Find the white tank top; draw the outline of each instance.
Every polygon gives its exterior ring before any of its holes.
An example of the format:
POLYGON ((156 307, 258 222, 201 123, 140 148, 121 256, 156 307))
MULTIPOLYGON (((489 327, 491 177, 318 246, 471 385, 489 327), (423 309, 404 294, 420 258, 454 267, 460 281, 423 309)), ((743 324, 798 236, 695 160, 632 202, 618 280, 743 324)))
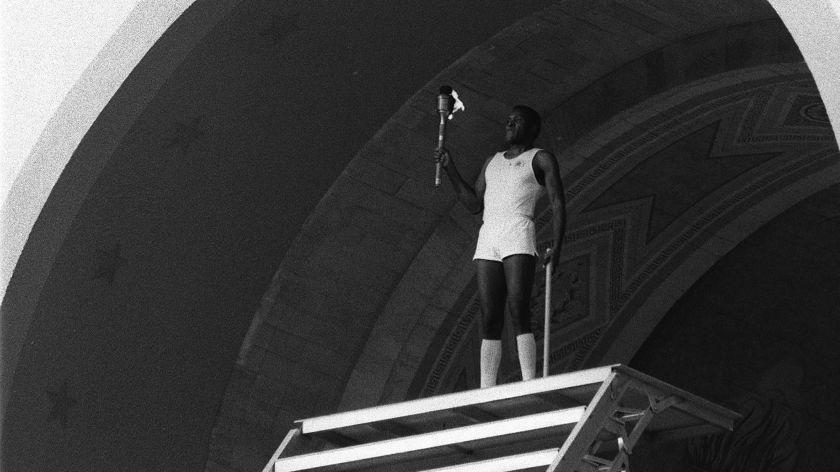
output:
POLYGON ((485 170, 486 187, 484 197, 483 221, 505 221, 517 216, 533 219, 536 201, 541 196, 544 189, 538 182, 533 170, 532 161, 534 157, 541 149, 533 148, 511 159, 506 159, 503 152, 496 153, 488 164, 485 170))

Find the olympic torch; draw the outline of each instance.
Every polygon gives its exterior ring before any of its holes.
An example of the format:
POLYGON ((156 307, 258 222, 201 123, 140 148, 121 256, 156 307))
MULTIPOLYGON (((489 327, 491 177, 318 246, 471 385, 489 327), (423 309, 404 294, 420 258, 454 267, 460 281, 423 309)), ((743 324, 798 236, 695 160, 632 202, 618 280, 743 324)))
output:
MULTIPOLYGON (((446 125, 447 121, 451 119, 456 111, 462 110, 465 108, 462 102, 459 100, 457 92, 454 91, 451 86, 440 86, 437 102, 437 110, 440 118, 437 148, 438 151, 442 150, 444 146, 446 125)), ((441 185, 441 164, 440 159, 436 159, 435 172, 435 179, 434 183, 436 189, 441 185)))

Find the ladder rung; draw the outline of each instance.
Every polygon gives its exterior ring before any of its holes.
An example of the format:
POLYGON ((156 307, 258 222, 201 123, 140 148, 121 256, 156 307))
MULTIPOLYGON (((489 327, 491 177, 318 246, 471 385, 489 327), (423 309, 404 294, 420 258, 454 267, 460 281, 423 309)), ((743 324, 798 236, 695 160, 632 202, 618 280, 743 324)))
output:
POLYGON ((382 441, 278 459, 275 465, 275 472, 290 472, 372 459, 480 440, 484 439, 534 431, 559 426, 577 423, 583 416, 586 407, 576 407, 567 409, 536 414, 478 424, 421 434, 413 436, 382 441))
POLYGON ((368 408, 312 418, 298 421, 303 434, 307 434, 380 421, 486 403, 580 386, 603 382, 612 371, 613 365, 521 382, 510 383, 488 388, 454 393, 368 408))
POLYGON ((481 461, 433 469, 428 469, 420 472, 507 472, 543 466, 548 466, 556 457, 559 452, 559 448, 554 448, 481 461))

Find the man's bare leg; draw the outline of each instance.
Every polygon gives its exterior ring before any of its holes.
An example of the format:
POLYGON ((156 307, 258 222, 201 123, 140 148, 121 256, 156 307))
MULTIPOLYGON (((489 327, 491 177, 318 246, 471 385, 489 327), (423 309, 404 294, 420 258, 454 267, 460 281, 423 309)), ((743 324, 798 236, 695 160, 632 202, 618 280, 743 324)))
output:
POLYGON ((501 340, 482 339, 480 351, 480 387, 484 388, 496 385, 498 372, 502 354, 501 347, 501 340))
POLYGON ((503 260, 507 292, 507 306, 510 313, 513 326, 517 333, 517 347, 522 377, 523 381, 535 378, 536 360, 536 345, 531 325, 530 300, 534 278, 536 259, 533 255, 517 254, 508 257, 503 260))
POLYGON ((524 333, 517 336, 517 342, 518 354, 522 377, 523 380, 529 380, 535 378, 536 358, 536 345, 533 333, 524 333))
POLYGON ((480 353, 480 366, 481 388, 496 385, 498 371, 501 359, 501 335, 504 319, 505 298, 506 294, 504 268, 501 262, 479 259, 476 260, 478 289, 480 306, 482 311, 482 320, 481 329, 482 341, 480 353))

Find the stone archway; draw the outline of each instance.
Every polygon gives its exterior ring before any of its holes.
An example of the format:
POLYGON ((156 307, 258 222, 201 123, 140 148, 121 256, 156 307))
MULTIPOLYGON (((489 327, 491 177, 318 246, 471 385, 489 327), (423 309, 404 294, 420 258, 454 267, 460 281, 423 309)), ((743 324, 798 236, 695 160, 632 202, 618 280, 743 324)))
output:
MULTIPOLYGON (((368 302, 378 295, 386 301, 380 306, 358 305, 360 310, 374 310, 375 324, 360 327, 356 341, 362 344, 350 362, 351 374, 327 385, 345 387, 342 407, 403 398, 432 339, 451 308, 465 303, 459 295, 465 291, 452 281, 468 281, 468 274, 455 269, 468 252, 475 221, 452 205, 451 196, 433 197, 425 193, 428 170, 425 152, 400 153, 407 147, 425 150, 428 134, 424 123, 431 121, 426 104, 431 103, 439 81, 453 80, 475 91, 476 118, 456 123, 465 137, 454 144, 464 150, 481 145, 494 133, 498 114, 514 99, 538 101, 550 110, 595 82, 606 75, 630 59, 679 37, 772 17, 760 6, 757 18, 737 4, 714 17, 696 16, 697 23, 686 22, 687 14, 668 14, 669 1, 615 2, 642 16, 632 17, 641 24, 625 26, 603 11, 606 5, 568 1, 546 11, 544 17, 529 18, 459 61, 415 97, 374 137, 325 198, 325 202, 349 201, 345 214, 317 209, 300 235, 304 241, 282 266, 272 290, 266 296, 266 309, 259 312, 241 351, 240 368, 232 375, 228 399, 239 408, 234 412, 246 423, 253 420, 253 404, 277 402, 283 379, 267 379, 256 360, 270 350, 267 339, 290 319, 268 316, 277 295, 302 288, 314 307, 329 308, 329 303, 368 302), (373 280, 357 292, 336 291, 336 286, 306 279, 301 274, 311 264, 343 262, 350 264, 373 253, 392 268, 381 279, 373 280), (539 43, 552 40, 552 34, 541 26, 547 21, 567 27, 577 35, 555 37, 552 45, 603 56, 600 61, 584 61, 579 69, 582 74, 566 74, 562 64, 552 64, 543 57, 525 55, 526 61, 517 63, 517 53, 511 44, 540 54, 539 43), (644 31, 645 18, 664 22, 675 21, 670 30, 678 36, 658 38, 644 31), (631 36, 629 42, 611 40, 603 51, 587 29, 593 25, 617 37, 631 36), (520 83, 534 92, 526 98, 507 94, 510 83, 520 83), (384 216, 391 219, 371 234, 364 232, 366 224, 384 216), (401 249, 400 261, 384 258, 383 246, 401 249), (410 342, 406 339, 422 339, 427 344, 410 342), (354 298, 341 298, 351 292, 354 298)), ((23 267, 30 275, 20 292, 27 296, 4 301, 4 323, 8 322, 5 310, 13 301, 23 314, 37 302, 38 290, 27 290, 42 285, 51 267, 49 252, 63 241, 67 225, 52 227, 50 232, 40 232, 32 226, 39 215, 69 222, 75 218, 78 207, 64 202, 45 213, 39 204, 24 206, 3 214, 21 225, 2 225, 16 236, 11 246, 4 234, 4 268, 23 267), (18 260, 26 238, 38 241, 39 259, 18 260)), ((772 1, 802 49, 833 120, 838 114, 836 86, 828 72, 837 70, 837 54, 819 55, 820 49, 838 38, 821 34, 837 30, 838 16, 828 1, 806 11, 792 2, 772 1)), ((43 197, 50 193, 62 168, 45 174, 42 165, 50 159, 67 160, 75 149, 46 147, 33 155, 32 166, 16 188, 22 201, 33 195, 24 183, 39 180, 43 197)), ((600 117, 593 118, 578 131, 558 127, 554 130, 577 139, 615 113, 649 97, 643 94, 600 117)), ((85 195, 83 181, 92 182, 98 177, 96 168, 77 169, 80 180, 68 184, 80 199, 85 195)), ((375 269, 361 265, 358 273, 348 273, 342 283, 368 277, 375 269)), ((63 131, 60 118, 44 134, 59 137, 63 131)), ((681 2, 674 8, 696 10, 696 2, 681 2)), ((12 330, 25 331, 26 318, 19 318, 12 330)), ((10 365, 8 349, 16 350, 4 342, 4 367, 10 365)), ((286 315, 298 307, 281 306, 274 314, 286 315)), ((632 90, 612 89, 618 98, 632 95, 632 90)), ((340 356, 325 359, 345 366, 349 360, 340 356)), ((325 387, 317 381, 305 386, 313 392, 325 387)), ((93 121, 75 124, 85 134, 93 121)), ((318 328, 304 323, 297 334, 318 328)), ((213 21, 200 17, 204 29, 212 27, 213 21)), ((74 93, 82 92, 89 84, 79 84, 74 93)), ((593 94, 599 96, 607 89, 601 89, 593 94)))

